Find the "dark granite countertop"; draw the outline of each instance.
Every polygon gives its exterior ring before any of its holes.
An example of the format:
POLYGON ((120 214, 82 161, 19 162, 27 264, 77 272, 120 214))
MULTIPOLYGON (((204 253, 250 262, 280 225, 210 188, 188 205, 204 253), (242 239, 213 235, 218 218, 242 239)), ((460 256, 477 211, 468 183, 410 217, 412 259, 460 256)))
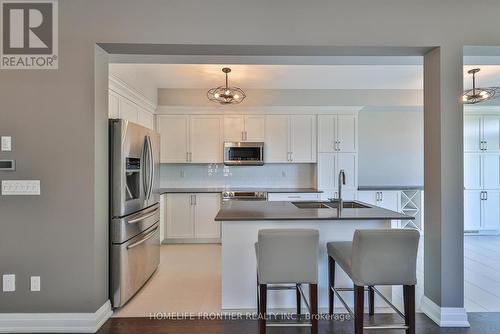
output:
POLYGON ((354 202, 369 206, 369 208, 345 208, 341 210, 340 215, 337 209, 328 208, 314 209, 299 209, 290 202, 245 201, 230 201, 223 204, 215 219, 217 221, 251 221, 274 220, 407 220, 415 218, 397 212, 370 205, 362 202, 356 201, 354 202))
POLYGON ((425 188, 421 185, 405 185, 407 186, 401 185, 396 185, 392 186, 358 186, 358 190, 361 191, 376 191, 381 190, 381 191, 385 190, 387 191, 394 190, 396 191, 401 190, 422 190, 425 188))
POLYGON ((235 188, 227 187, 208 187, 204 188, 160 188, 160 194, 171 193, 219 193, 225 191, 261 191, 271 193, 319 193, 323 192, 313 188, 257 188, 259 187, 251 188, 245 188, 233 187, 235 188))

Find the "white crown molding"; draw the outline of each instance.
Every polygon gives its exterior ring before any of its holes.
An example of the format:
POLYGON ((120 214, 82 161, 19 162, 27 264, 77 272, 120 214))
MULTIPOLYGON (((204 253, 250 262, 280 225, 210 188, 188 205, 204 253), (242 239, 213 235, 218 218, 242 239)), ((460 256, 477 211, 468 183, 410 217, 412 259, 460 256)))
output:
POLYGON ((157 107, 157 103, 151 100, 146 97, 140 92, 132 87, 122 80, 115 76, 109 73, 109 89, 122 96, 128 99, 141 107, 152 113, 155 113, 157 107))
POLYGON ((432 320, 441 327, 449 327, 466 328, 470 327, 467 314, 465 308, 440 307, 427 297, 424 295, 422 298, 420 307, 421 311, 425 314, 432 320))
POLYGON ((243 107, 239 106, 235 107, 229 106, 171 106, 159 105, 156 110, 156 114, 216 114, 221 115, 244 114, 317 114, 340 113, 350 114, 359 112, 364 107, 360 106, 263 106, 243 107))
POLYGON ((0 333, 94 333, 110 318, 113 313, 109 300, 93 313, 0 313, 0 333))
POLYGON ((492 112, 496 113, 500 112, 500 106, 476 105, 464 105, 464 112, 467 113, 473 114, 482 113, 492 113, 492 112))

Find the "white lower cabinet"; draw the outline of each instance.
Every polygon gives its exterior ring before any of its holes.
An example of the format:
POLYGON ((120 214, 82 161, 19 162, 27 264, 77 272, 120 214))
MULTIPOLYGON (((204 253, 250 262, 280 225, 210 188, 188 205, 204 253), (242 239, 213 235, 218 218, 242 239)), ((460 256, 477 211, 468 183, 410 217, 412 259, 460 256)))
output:
POLYGON ((492 230, 496 230, 500 229, 500 190, 466 190, 464 193, 464 230, 467 231, 492 230))
POLYGON ((220 208, 220 195, 217 193, 189 193, 183 194, 167 194, 166 209, 166 233, 165 238, 167 242, 220 242, 220 226, 219 222, 215 222, 214 219, 220 208))
POLYGON ((390 190, 388 191, 358 191, 357 197, 359 201, 363 202, 398 212, 400 211, 400 191, 390 190))

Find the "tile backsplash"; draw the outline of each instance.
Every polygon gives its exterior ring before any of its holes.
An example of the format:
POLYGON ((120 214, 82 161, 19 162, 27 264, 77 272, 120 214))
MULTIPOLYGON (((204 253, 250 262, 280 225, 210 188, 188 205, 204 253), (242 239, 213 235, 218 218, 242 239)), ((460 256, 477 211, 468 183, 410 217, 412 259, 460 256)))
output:
POLYGON ((275 187, 279 188, 292 187, 316 187, 316 178, 315 174, 316 164, 267 164, 263 166, 225 166, 222 164, 161 164, 161 187, 260 187, 275 187))

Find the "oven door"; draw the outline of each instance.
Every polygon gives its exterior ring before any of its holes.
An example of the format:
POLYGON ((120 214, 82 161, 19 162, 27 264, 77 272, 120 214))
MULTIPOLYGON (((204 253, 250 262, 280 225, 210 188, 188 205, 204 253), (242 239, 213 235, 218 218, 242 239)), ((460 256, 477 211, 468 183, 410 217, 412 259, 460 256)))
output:
POLYGON ((253 165, 259 166, 264 164, 264 144, 260 142, 224 142, 224 165, 253 165))

